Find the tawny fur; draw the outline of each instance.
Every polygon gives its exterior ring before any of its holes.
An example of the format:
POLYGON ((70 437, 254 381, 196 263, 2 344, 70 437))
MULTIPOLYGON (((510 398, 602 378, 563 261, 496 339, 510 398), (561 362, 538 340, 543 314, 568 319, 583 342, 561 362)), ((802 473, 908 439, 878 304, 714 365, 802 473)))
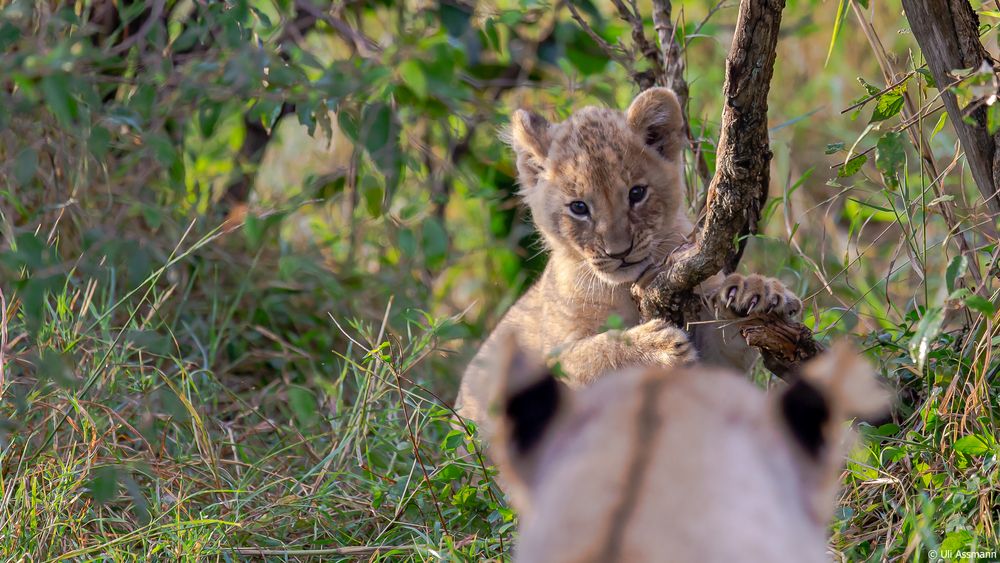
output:
POLYGON ((805 403, 806 410, 819 404, 828 417, 819 419, 821 442, 813 452, 796 439, 792 426, 803 421, 789 418, 782 406, 795 395, 779 390, 769 395, 725 369, 701 365, 673 368, 634 368, 609 375, 588 388, 575 391, 559 384, 557 401, 536 402, 530 411, 511 412, 511 398, 550 376, 544 366, 527 358, 509 342, 499 344, 498 355, 507 357, 497 372, 497 403, 505 406, 496 417, 497 436, 490 450, 519 515, 520 532, 514 560, 525 562, 591 561, 824 562, 828 527, 850 431, 843 422, 852 416, 874 414, 887 407, 888 395, 876 384, 870 366, 848 347, 839 346, 807 365, 803 378, 817 391, 818 401, 805 403), (517 425, 536 425, 533 442, 525 449, 512 439, 517 425))
POLYGON ((716 276, 700 289, 705 300, 704 323, 692 327, 693 344, 684 331, 658 320, 640 324, 639 312, 630 295, 630 285, 644 273, 656 268, 692 231, 692 223, 683 210, 681 148, 683 142, 680 107, 672 91, 656 87, 640 94, 626 112, 596 107, 582 108, 562 123, 551 124, 538 115, 519 109, 512 118, 510 140, 516 154, 521 193, 549 250, 549 262, 537 283, 512 307, 480 349, 464 374, 458 401, 461 414, 483 425, 489 386, 489 366, 495 352, 497 333, 515 332, 524 346, 560 365, 571 387, 590 384, 607 371, 635 365, 682 365, 695 359, 699 349, 702 360, 744 369, 755 359, 735 330, 718 322, 768 311, 797 315, 801 302, 777 280, 755 276, 716 276), (572 212, 571 202, 583 202, 589 212, 583 216, 572 212), (629 200, 633 187, 645 187, 641 201, 629 200), (618 318, 624 330, 605 330, 611 318, 618 318))

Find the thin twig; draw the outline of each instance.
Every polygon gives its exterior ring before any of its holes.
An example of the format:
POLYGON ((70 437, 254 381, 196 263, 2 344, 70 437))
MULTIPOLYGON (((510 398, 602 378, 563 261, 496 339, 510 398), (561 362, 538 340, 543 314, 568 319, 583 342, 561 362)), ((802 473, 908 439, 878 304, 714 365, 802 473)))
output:
POLYGON ((869 102, 879 97, 906 82, 909 78, 915 74, 915 71, 910 71, 903 76, 903 77, 881 90, 864 98, 848 107, 840 111, 842 115, 850 111, 863 106, 869 102))
POLYGON ((354 29, 343 20, 329 13, 325 12, 314 5, 308 0, 296 0, 295 4, 298 8, 315 17, 325 22, 351 43, 358 54, 365 58, 373 58, 379 55, 383 49, 373 40, 369 38, 359 31, 354 29))
MULTIPOLYGON (((886 52, 871 23, 866 20, 855 0, 850 0, 850 5, 856 17, 882 71, 886 83, 892 83, 894 72, 886 52)), ((913 144, 917 150, 923 167, 932 180, 931 185, 936 199, 943 195, 943 186, 933 179, 940 178, 934 158, 924 137, 920 127, 909 127, 907 131, 913 144)), ((955 240, 961 254, 966 255, 973 267, 969 269, 978 286, 982 282, 979 270, 979 262, 977 253, 973 251, 966 237, 956 229, 958 222, 950 206, 943 204, 938 207, 950 231, 956 232, 955 240)), ((916 115, 919 122, 919 114, 908 92, 903 92, 904 107, 901 111, 903 122, 916 115)))
POLYGON ((584 31, 605 53, 608 57, 621 65, 632 74, 634 66, 627 56, 626 57, 621 48, 613 46, 597 33, 586 21, 579 12, 574 4, 573 0, 568 0, 566 4, 570 12, 572 17, 584 31))
POLYGON ((150 14, 143 23, 139 30, 132 36, 126 39, 109 51, 110 55, 117 55, 126 51, 136 44, 148 35, 152 28, 162 15, 165 5, 165 0, 155 0, 150 14))
MULTIPOLYGON (((649 42, 645 35, 643 19, 634 2, 631 2, 631 7, 626 5, 622 0, 612 0, 621 18, 631 26, 633 43, 641 55, 649 60, 653 77, 653 84, 664 84, 664 69, 659 50, 649 42)), ((639 84, 644 89, 652 84, 639 84)), ((641 78, 636 73, 633 78, 641 78)))
POLYGON ((8 338, 7 303, 2 288, 0 288, 0 399, 2 399, 6 377, 6 353, 8 338))

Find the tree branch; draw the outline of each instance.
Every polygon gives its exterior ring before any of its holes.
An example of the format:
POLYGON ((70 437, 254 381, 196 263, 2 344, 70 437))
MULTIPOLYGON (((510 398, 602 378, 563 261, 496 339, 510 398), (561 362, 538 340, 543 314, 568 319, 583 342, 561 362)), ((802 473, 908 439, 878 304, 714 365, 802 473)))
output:
POLYGON ((767 125, 767 101, 784 0, 742 0, 732 45, 727 61, 724 94, 726 102, 722 117, 722 129, 719 144, 717 169, 708 190, 705 218, 694 242, 675 251, 646 288, 640 282, 632 289, 644 318, 667 318, 681 326, 693 318, 698 298, 692 292, 697 285, 723 269, 739 252, 737 237, 756 226, 769 185, 769 164, 772 154, 769 148, 767 125))
MULTIPOLYGON (((672 18, 672 6, 670 0, 652 0, 652 19, 658 36, 660 47, 660 55, 659 60, 663 65, 662 85, 672 89, 677 96, 682 109, 684 133, 694 154, 695 170, 701 182, 702 195, 707 190, 710 180, 709 169, 700 145, 695 142, 688 115, 689 88, 684 76, 685 64, 683 50, 676 40, 676 30, 672 18)), ((710 11, 706 20, 721 6, 722 0, 710 11)), ((656 64, 655 60, 650 62, 656 64)))
POLYGON ((741 323, 740 332, 749 345, 759 350, 766 368, 781 379, 790 380, 798 376, 800 365, 824 351, 824 347, 814 340, 811 330, 800 323, 788 323, 783 319, 765 318, 759 319, 751 319, 741 323))
POLYGON ((684 60, 681 54, 681 50, 675 39, 676 30, 671 18, 672 6, 670 0, 652 0, 652 17, 655 30, 658 36, 660 47, 660 52, 664 73, 663 85, 673 90, 677 96, 682 108, 687 108, 689 92, 688 86, 684 76, 684 60))
POLYGON ((978 68, 985 62, 992 67, 995 62, 979 40, 979 18, 967 0, 903 0, 902 4, 913 33, 927 62, 939 90, 950 121, 958 136, 974 179, 992 214, 1000 213, 997 189, 1000 184, 1000 154, 997 150, 998 138, 989 134, 986 124, 987 109, 983 104, 966 115, 965 108, 959 107, 957 97, 946 85, 953 83, 955 79, 950 73, 956 69, 978 68), (973 123, 966 122, 966 117, 971 117, 973 123))

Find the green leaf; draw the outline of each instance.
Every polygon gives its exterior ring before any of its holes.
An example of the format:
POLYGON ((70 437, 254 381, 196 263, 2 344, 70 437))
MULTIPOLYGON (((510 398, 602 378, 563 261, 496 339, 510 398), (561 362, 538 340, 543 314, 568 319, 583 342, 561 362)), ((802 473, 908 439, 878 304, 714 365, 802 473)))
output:
POLYGON ((840 0, 834 24, 834 26, 824 65, 825 68, 828 64, 837 39, 840 33, 847 14, 847 4, 848 0, 840 0))
POLYGON ((78 382, 74 375, 72 367, 73 363, 70 358, 65 357, 57 351, 50 349, 45 349, 40 354, 37 363, 36 372, 42 380, 52 380, 64 388, 71 389, 76 387, 78 382))
POLYGON ((872 123, 886 120, 894 116, 900 112, 904 103, 904 98, 902 94, 893 90, 883 94, 878 97, 875 109, 869 122, 872 123))
POLYGON ((342 107, 337 112, 337 118, 340 131, 349 139, 353 142, 358 142, 360 134, 358 121, 355 115, 347 109, 342 107))
POLYGON ((219 118, 221 114, 222 104, 215 102, 207 101, 199 106, 198 111, 198 118, 197 122, 199 127, 199 131, 202 137, 206 138, 210 137, 214 134, 219 118))
MULTIPOLYGON (((870 83, 862 77, 858 76, 857 79, 862 85, 865 89, 868 96, 876 96, 882 89, 870 83)), ((865 99, 865 97, 861 97, 858 101, 859 102, 865 99)))
POLYGON ((491 49, 498 51, 502 50, 499 34, 495 20, 491 17, 489 17, 484 20, 483 28, 484 34, 491 49))
POLYGON ((30 147, 27 147, 18 154, 14 163, 13 173, 15 181, 22 186, 27 184, 34 179, 36 173, 38 162, 38 156, 37 151, 30 147))
POLYGON ((844 149, 846 143, 840 142, 835 143, 831 143, 826 145, 825 154, 830 155, 834 154, 844 149))
POLYGON ((925 83, 927 87, 932 88, 937 88, 936 83, 931 72, 927 68, 922 68, 915 71, 924 78, 925 83))
POLYGON ((95 126, 91 129, 91 133, 88 142, 88 148, 93 156, 98 159, 102 158, 107 154, 110 147, 111 139, 111 135, 108 129, 100 126, 95 126))
POLYGON ((308 426, 315 422, 318 417, 318 409, 316 399, 312 392, 305 388, 298 386, 290 386, 287 390, 290 408, 302 426, 308 426))
POLYGON ((989 452, 990 448, 986 440, 975 434, 962 437, 953 444, 953 448, 956 452, 968 455, 983 455, 989 452))
POLYGON ((463 444, 465 443, 466 434, 462 430, 454 429, 448 432, 441 445, 442 450, 447 451, 453 451, 463 444))
POLYGON ((988 300, 978 295, 970 295, 965 298, 964 303, 967 307, 988 316, 992 316, 995 311, 995 306, 988 300))
POLYGON ((950 262, 946 270, 946 275, 945 279, 948 292, 951 293, 956 290, 956 282, 962 278, 966 272, 968 267, 968 258, 964 255, 957 255, 950 262))
POLYGON ((930 137, 930 140, 933 140, 936 135, 942 130, 946 122, 947 122, 948 116, 946 112, 942 112, 934 128, 930 137))
POLYGON ((0 27, 0 52, 5 51, 21 37, 21 29, 11 23, 5 22, 0 27))
POLYGON ((423 250, 426 263, 431 268, 437 268, 443 265, 448 252, 449 242, 447 233, 439 220, 435 217, 430 217, 423 222, 422 236, 423 250))
POLYGON ((413 91, 416 96, 422 100, 426 99, 428 95, 428 84, 426 75, 422 65, 416 60, 406 60, 399 67, 399 72, 404 84, 413 91))
POLYGON ((105 503, 113 499, 117 492, 118 481, 116 468, 113 466, 103 466, 94 470, 90 481, 88 487, 90 495, 97 503, 105 503))
POLYGON ((362 111, 362 128, 363 142, 366 149, 370 154, 376 153, 388 143, 390 136, 392 121, 392 110, 388 105, 380 102, 375 102, 365 106, 362 111))
POLYGON ((909 343, 909 352, 916 363, 919 371, 923 370, 928 355, 934 342, 939 334, 944 320, 944 311, 939 307, 934 307, 926 311, 909 343))
POLYGON ((862 154, 852 158, 847 161, 838 169, 837 176, 843 178, 852 176, 857 173, 868 160, 867 155, 862 154))
POLYGON ((381 216, 385 193, 383 186, 379 184, 378 180, 373 175, 368 175, 362 178, 360 186, 361 195, 364 200, 368 213, 374 218, 381 216))
POLYGON ((71 80, 69 74, 61 72, 43 77, 41 81, 41 88, 49 109, 63 126, 69 126, 73 125, 77 116, 77 105, 71 94, 71 80))
POLYGON ((469 28, 472 12, 463 6, 442 2, 439 9, 438 16, 448 35, 454 38, 461 38, 469 28))
POLYGON ((993 103, 988 107, 987 114, 987 128, 990 135, 994 135, 1000 128, 1000 103, 993 103))
POLYGON ((902 140, 902 133, 896 132, 889 132, 882 136, 878 141, 876 147, 876 166, 882 175, 885 182, 893 188, 898 188, 899 184, 897 175, 900 168, 905 165, 906 157, 904 144, 902 140))

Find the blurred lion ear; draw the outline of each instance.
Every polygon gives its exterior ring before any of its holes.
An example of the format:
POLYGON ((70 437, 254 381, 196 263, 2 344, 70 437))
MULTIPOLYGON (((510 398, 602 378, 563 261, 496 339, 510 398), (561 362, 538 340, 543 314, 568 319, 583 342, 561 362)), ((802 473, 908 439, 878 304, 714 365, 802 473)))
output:
POLYGON ((675 93, 667 88, 658 87, 645 90, 635 98, 627 111, 627 121, 630 128, 643 138, 644 142, 663 157, 672 160, 677 158, 683 142, 683 124, 681 108, 675 93))
POLYGON ((873 367, 847 342, 838 342, 827 351, 802 366, 801 377, 789 386, 779 398, 782 417, 793 438, 810 457, 818 459, 833 446, 839 445, 844 439, 844 421, 854 417, 870 418, 883 414, 888 410, 891 402, 889 392, 880 385, 875 377, 873 367))
POLYGON ((543 117, 536 113, 520 109, 512 115, 509 136, 509 141, 517 156, 517 165, 522 184, 526 187, 534 185, 538 175, 544 167, 551 141, 550 123, 543 117))
POLYGON ((526 482, 532 473, 535 456, 544 440, 552 430, 557 420, 568 404, 569 396, 567 388, 556 379, 548 367, 519 346, 513 334, 502 335, 498 344, 497 381, 490 407, 490 416, 496 419, 495 429, 490 449, 506 479, 513 484, 526 482))
POLYGON ((806 491, 807 506, 817 519, 828 520, 832 515, 838 484, 838 477, 853 432, 844 422, 854 417, 867 418, 877 416, 887 411, 890 405, 891 394, 876 380, 873 367, 847 342, 836 342, 831 349, 802 365, 800 377, 778 396, 778 415, 786 428, 790 438, 804 455, 801 468, 811 484, 806 491))

